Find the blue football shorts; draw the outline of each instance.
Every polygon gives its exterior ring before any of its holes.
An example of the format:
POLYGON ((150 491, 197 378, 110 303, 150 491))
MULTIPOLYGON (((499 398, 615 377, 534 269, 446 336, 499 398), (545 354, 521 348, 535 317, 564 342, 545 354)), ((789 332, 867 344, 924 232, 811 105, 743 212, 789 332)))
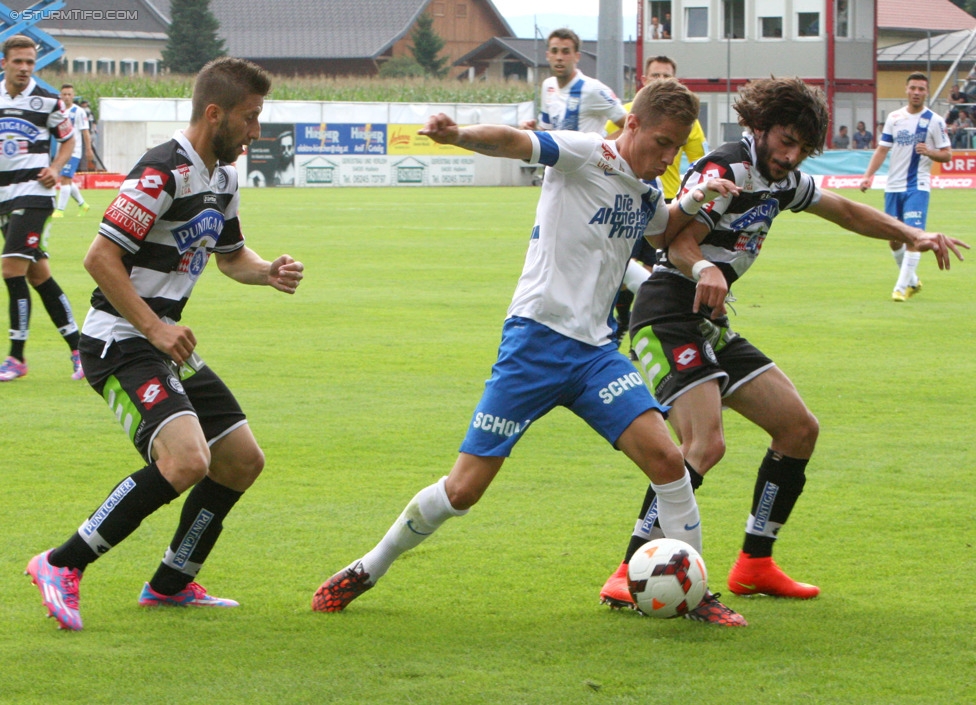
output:
POLYGON ((557 406, 564 406, 580 417, 613 445, 623 432, 638 416, 653 408, 665 416, 668 409, 655 399, 632 363, 611 343, 598 347, 572 339, 534 321, 519 316, 505 320, 499 354, 459 451, 483 457, 506 457, 531 424, 557 406))
POLYGON ((80 164, 80 157, 74 157, 73 155, 61 170, 60 175, 63 177, 73 178, 80 164))
POLYGON ((902 192, 885 193, 885 213, 910 226, 925 230, 930 196, 930 191, 913 190, 902 192))

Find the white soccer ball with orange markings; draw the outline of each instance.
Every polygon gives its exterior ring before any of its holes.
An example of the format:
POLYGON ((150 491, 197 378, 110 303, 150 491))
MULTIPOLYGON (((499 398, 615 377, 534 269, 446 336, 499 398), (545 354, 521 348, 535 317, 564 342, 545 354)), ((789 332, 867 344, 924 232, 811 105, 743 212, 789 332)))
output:
POLYGON ((707 571, 703 560, 698 552, 687 543, 674 539, 663 538, 648 542, 637 551, 630 560, 628 570, 628 587, 637 606, 646 615, 659 618, 669 618, 682 615, 698 606, 705 594, 707 586, 707 571))

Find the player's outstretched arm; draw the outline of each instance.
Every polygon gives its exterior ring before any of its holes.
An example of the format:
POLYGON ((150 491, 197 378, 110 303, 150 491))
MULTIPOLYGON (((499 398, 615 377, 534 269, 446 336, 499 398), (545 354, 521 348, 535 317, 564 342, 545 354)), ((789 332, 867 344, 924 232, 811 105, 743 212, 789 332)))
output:
POLYGON ((288 294, 294 294, 303 277, 304 265, 288 255, 282 255, 272 262, 265 261, 247 246, 226 254, 217 253, 217 264, 222 273, 240 283, 254 285, 266 285, 288 294))
POLYGON ((921 251, 931 251, 935 255, 940 269, 949 269, 951 262, 950 252, 954 254, 960 261, 964 259, 959 248, 970 249, 969 245, 963 241, 940 233, 929 233, 907 225, 896 219, 870 206, 852 201, 830 191, 824 191, 819 202, 806 210, 846 229, 864 236, 892 241, 902 242, 921 251))
POLYGON ((489 156, 527 160, 531 158, 533 149, 532 142, 527 131, 503 125, 474 125, 461 128, 447 115, 442 113, 429 117, 424 128, 417 132, 440 144, 451 144, 462 148, 489 156))

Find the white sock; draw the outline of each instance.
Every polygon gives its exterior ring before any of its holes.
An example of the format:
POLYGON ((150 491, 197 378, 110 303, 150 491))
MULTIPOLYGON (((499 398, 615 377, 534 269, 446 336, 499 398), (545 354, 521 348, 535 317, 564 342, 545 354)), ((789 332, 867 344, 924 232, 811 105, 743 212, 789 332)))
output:
POLYGON ((902 264, 903 258, 907 250, 907 246, 903 244, 899 248, 899 249, 891 251, 896 264, 900 269, 902 264))
POLYGON ((85 201, 76 183, 72 182, 71 186, 70 195, 78 204, 79 206, 83 205, 85 201))
POLYGON ((468 510, 458 511, 450 504, 445 487, 446 477, 442 477, 439 481, 423 489, 414 496, 380 542, 360 560, 372 585, 385 574, 394 561, 405 552, 417 546, 449 518, 466 514, 468 510))
POLYGON ((702 549, 702 538, 699 509, 694 496, 689 474, 686 469, 683 479, 662 485, 651 483, 657 497, 659 514, 658 520, 666 537, 686 542, 701 553, 702 549))
POLYGON ((63 185, 61 186, 58 193, 57 209, 62 211, 66 208, 67 204, 70 194, 70 190, 63 185))
POLYGON ((635 259, 629 259, 623 282, 627 289, 636 295, 640 286, 650 275, 649 271, 635 259))
POLYGON ((905 254, 901 264, 900 274, 897 282, 895 288, 902 292, 906 292, 908 287, 917 285, 917 279, 916 272, 922 253, 909 251, 905 254))

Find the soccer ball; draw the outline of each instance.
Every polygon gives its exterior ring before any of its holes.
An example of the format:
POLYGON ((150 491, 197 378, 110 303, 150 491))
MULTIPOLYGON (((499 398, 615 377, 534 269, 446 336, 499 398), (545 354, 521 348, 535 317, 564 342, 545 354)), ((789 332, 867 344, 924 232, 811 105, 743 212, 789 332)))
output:
POLYGON ((669 618, 682 615, 698 606, 706 591, 707 575, 705 564, 699 553, 687 543, 674 539, 663 538, 648 542, 637 551, 630 560, 628 570, 628 588, 638 608, 646 615, 659 618, 669 618))

